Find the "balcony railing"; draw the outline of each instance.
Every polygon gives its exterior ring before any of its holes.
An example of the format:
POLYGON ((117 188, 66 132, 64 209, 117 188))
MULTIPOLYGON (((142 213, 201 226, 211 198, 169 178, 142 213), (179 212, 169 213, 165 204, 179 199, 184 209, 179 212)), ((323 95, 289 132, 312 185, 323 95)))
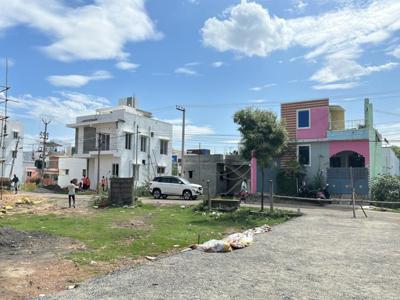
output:
POLYGON ((365 128, 365 121, 363 120, 350 120, 344 121, 340 120, 338 121, 330 121, 329 124, 329 130, 332 131, 355 130, 356 130, 365 128))

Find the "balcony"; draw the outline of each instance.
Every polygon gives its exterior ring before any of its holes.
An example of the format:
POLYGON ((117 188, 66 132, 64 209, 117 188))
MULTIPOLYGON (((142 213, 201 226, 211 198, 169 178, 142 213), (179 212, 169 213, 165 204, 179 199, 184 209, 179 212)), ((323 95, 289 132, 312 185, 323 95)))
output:
POLYGON ((333 140, 360 140, 369 139, 369 129, 365 125, 365 120, 350 120, 346 121, 342 120, 332 121, 329 124, 329 130, 327 134, 328 139, 333 140))
POLYGON ((366 127, 365 125, 365 121, 362 119, 358 120, 351 120, 343 121, 345 120, 330 121, 329 124, 329 130, 332 131, 354 130, 364 129, 366 127))

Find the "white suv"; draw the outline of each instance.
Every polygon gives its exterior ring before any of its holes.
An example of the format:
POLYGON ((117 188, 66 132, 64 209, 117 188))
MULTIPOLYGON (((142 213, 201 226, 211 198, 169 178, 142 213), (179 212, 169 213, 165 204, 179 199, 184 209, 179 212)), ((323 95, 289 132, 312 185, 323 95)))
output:
POLYGON ((203 189, 201 185, 191 183, 185 179, 180 177, 174 176, 162 176, 160 177, 155 177, 150 183, 149 191, 156 199, 163 198, 165 199, 169 196, 182 196, 186 200, 195 200, 198 196, 203 194, 203 189))

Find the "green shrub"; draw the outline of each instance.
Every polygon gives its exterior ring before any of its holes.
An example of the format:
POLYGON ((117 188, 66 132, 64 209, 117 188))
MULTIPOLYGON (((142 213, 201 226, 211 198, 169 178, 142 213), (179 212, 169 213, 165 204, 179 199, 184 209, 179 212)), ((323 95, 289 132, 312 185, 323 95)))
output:
POLYGON ((372 183, 371 193, 372 193, 373 200, 377 201, 396 202, 400 202, 400 177, 398 176, 387 175, 383 175, 374 179, 372 183))
POLYGON ((36 183, 32 182, 26 182, 28 183, 24 183, 21 189, 26 192, 31 192, 35 191, 37 187, 36 183))
POLYGON ((109 207, 111 203, 107 194, 105 193, 100 193, 102 194, 93 196, 92 200, 93 202, 93 206, 97 206, 98 208, 102 208, 109 207))
POLYGON ((277 175, 277 190, 278 194, 282 195, 291 196, 296 196, 297 194, 297 186, 296 177, 287 174, 284 170, 280 170, 277 175))
POLYGON ((308 185, 309 190, 318 190, 323 189, 326 183, 325 177, 324 177, 323 173, 319 170, 316 175, 312 178, 308 185))
POLYGON ((151 195, 149 191, 150 182, 149 181, 145 181, 145 182, 142 186, 136 187, 135 194, 136 197, 150 197, 151 195))

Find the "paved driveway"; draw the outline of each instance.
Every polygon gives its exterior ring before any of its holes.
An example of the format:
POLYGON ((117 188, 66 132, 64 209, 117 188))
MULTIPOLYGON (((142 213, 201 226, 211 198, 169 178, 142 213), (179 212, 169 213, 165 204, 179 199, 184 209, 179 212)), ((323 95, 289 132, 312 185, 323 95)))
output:
POLYGON ((49 298, 54 299, 399 299, 400 291, 400 214, 375 212, 369 212, 369 219, 360 217, 353 220, 351 211, 319 209, 304 209, 305 216, 275 227, 272 232, 258 235, 255 243, 251 247, 226 254, 208 254, 195 251, 187 252, 129 269, 122 270, 106 276, 87 282, 77 289, 63 292, 49 298))

